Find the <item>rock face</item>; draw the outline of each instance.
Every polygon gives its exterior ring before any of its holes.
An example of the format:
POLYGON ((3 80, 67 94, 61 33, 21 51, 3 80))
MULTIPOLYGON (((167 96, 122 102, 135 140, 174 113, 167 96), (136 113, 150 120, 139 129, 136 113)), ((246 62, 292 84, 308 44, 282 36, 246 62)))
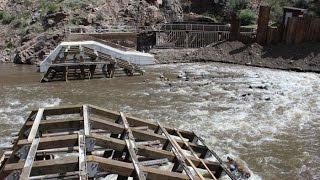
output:
POLYGON ((166 19, 169 19, 171 21, 182 21, 183 19, 183 12, 182 5, 180 0, 163 0, 163 4, 165 12, 166 19))
MULTIPOLYGON (((86 0, 74 2, 72 1, 54 0, 48 1, 37 0, 27 3, 31 1, 14 1, 0 0, 0 2, 6 3, 6 7, 5 11, 15 14, 15 19, 6 26, 9 26, 8 31, 3 32, 3 43, 0 43, 0 55, 2 55, 1 61, 12 61, 16 63, 25 63, 32 64, 43 59, 44 54, 55 47, 63 38, 64 29, 69 26, 75 26, 82 25, 91 28, 95 28, 104 27, 112 25, 126 25, 142 27, 147 26, 153 28, 160 23, 179 21, 183 21, 183 10, 180 0, 114 0, 98 1, 86 0), (12 54, 11 57, 6 54, 12 54)), ((0 19, 0 27, 3 26, 0 19)))
POLYGON ((59 32, 55 32, 57 33, 50 33, 52 34, 44 33, 43 33, 32 39, 22 46, 16 49, 16 54, 13 60, 14 63, 21 64, 36 64, 39 60, 44 58, 45 53, 52 49, 53 49, 61 42, 65 35, 59 32))

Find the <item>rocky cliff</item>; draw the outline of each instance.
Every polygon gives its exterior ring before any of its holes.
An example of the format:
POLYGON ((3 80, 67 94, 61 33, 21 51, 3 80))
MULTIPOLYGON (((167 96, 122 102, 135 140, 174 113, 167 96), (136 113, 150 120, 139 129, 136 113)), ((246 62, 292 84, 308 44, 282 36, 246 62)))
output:
POLYGON ((42 59, 46 52, 55 47, 64 37, 63 33, 65 28, 71 26, 76 26, 80 25, 92 27, 102 27, 112 25, 126 25, 142 27, 145 26, 153 27, 157 24, 162 23, 183 20, 183 12, 180 0, 88 0, 54 0, 50 1, 40 0, 33 1, 29 0, 2 0, 0 10, 0 27, 2 30, 0 33, 0 61, 6 62, 25 63, 32 64, 42 59))

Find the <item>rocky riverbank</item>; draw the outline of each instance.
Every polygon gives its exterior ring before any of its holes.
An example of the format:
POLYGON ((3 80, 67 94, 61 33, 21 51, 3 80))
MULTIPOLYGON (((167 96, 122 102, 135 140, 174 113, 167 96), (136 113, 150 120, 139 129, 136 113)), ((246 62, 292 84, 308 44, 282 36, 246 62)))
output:
POLYGON ((287 70, 310 72, 316 72, 320 73, 320 42, 313 42, 296 45, 276 45, 262 46, 256 43, 250 44, 246 44, 236 41, 231 42, 227 41, 216 44, 210 45, 207 47, 199 49, 155 49, 151 51, 155 56, 159 63, 177 63, 200 62, 219 62, 230 63, 253 66, 287 70))

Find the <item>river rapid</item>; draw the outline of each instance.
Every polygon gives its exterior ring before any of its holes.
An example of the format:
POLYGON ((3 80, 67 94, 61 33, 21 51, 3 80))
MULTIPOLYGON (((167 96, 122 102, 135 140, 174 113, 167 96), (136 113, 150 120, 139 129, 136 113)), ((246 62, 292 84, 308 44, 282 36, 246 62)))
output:
POLYGON ((29 114, 31 109, 47 106, 51 106, 88 103, 154 121, 159 121, 163 124, 183 129, 192 130, 204 138, 209 146, 224 158, 230 156, 244 163, 254 173, 250 179, 320 179, 320 75, 312 73, 301 73, 217 63, 197 64, 178 64, 149 66, 144 68, 146 72, 145 76, 127 77, 118 77, 111 79, 98 79, 79 81, 44 83, 39 83, 41 74, 37 73, 34 66, 7 64, 0 64, 0 148, 10 145, 11 139, 10 134, 19 130, 29 114), (161 74, 168 79, 164 80, 159 79, 161 74), (183 78, 176 78, 179 74, 183 78))

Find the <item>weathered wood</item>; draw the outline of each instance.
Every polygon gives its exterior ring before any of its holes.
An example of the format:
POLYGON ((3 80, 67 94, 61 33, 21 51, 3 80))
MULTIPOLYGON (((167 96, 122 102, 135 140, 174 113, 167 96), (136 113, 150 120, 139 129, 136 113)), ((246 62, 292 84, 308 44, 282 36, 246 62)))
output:
POLYGON ((86 180, 88 179, 87 174, 86 165, 87 167, 86 158, 86 153, 85 140, 85 136, 83 134, 79 134, 78 136, 79 152, 78 154, 79 158, 79 179, 82 180, 86 180))
MULTIPOLYGON (((43 134, 57 130, 65 129, 65 131, 68 131, 68 129, 80 129, 80 126, 83 120, 79 119, 66 119, 48 120, 42 121, 40 122, 38 130, 43 132, 43 134)), ((28 127, 32 126, 33 125, 33 121, 28 121, 25 126, 28 127)))
MULTIPOLYGON (((99 157, 95 156, 92 156, 92 161, 97 162, 99 162, 99 170, 123 175, 128 177, 133 173, 134 169, 133 165, 130 163, 121 162, 109 159, 99 157)), ((143 167, 143 171, 147 173, 147 179, 168 180, 169 180, 190 179, 184 174, 178 173, 165 171, 153 168, 147 167, 143 167)))
POLYGON ((28 139, 29 142, 32 142, 35 137, 36 137, 38 130, 39 125, 41 120, 43 116, 44 108, 39 108, 38 112, 35 119, 33 123, 33 125, 29 134, 28 139))
MULTIPOLYGON (((113 111, 103 108, 93 105, 89 105, 91 108, 91 113, 94 114, 101 116, 105 118, 109 118, 114 120, 118 118, 120 116, 119 112, 113 111)), ((140 118, 130 116, 126 116, 128 123, 132 126, 148 126, 149 128, 150 129, 155 131, 158 129, 158 125, 155 123, 150 122, 142 119, 140 118)), ((180 133, 185 137, 189 139, 193 139, 194 137, 194 133, 186 131, 181 130, 180 133)), ((174 129, 169 127, 165 127, 166 129, 169 133, 173 133, 174 131, 174 129)))
MULTIPOLYGON (((76 171, 78 170, 78 157, 65 157, 57 159, 51 160, 34 161, 32 168, 31 175, 31 176, 38 175, 52 174, 59 173, 63 174, 64 173, 76 171)), ((4 168, 2 173, 1 174, 0 178, 3 179, 11 172, 15 170, 19 170, 24 168, 24 162, 19 162, 17 163, 7 164, 4 168)))
POLYGON ((36 140, 35 138, 32 142, 28 155, 21 173, 20 178, 22 180, 28 180, 31 173, 32 168, 36 154, 37 150, 40 140, 38 137, 36 140))
POLYGON ((148 126, 140 126, 136 127, 131 127, 131 129, 142 130, 148 130, 148 126))
MULTIPOLYGON (((119 134, 123 132, 124 130, 123 126, 119 125, 120 124, 113 123, 109 121, 103 120, 96 118, 92 118, 90 119, 94 122, 93 125, 94 128, 101 128, 103 129, 112 131, 112 133, 117 134, 119 134)), ((159 140, 163 145, 167 140, 168 139, 164 136, 157 134, 151 132, 132 129, 133 136, 137 139, 147 141, 159 140)), ((203 151, 207 151, 207 150, 204 146, 195 144, 190 142, 188 142, 191 147, 197 152, 202 153, 203 151)), ((177 141, 179 145, 181 145, 183 149, 187 149, 182 141, 177 141)))
POLYGON ((269 6, 260 6, 258 21, 257 34, 257 42, 261 44, 265 44, 267 40, 268 25, 270 13, 271 7, 269 6))
POLYGON ((140 180, 144 180, 146 179, 139 163, 137 156, 137 145, 136 145, 134 137, 127 121, 126 118, 122 112, 120 112, 121 119, 123 123, 126 133, 125 140, 127 148, 133 164, 135 171, 135 173, 138 179, 140 180))
POLYGON ((192 174, 187 165, 185 161, 183 160, 185 159, 189 161, 190 161, 194 168, 195 172, 197 172, 197 173, 201 179, 203 179, 202 175, 198 173, 196 169, 190 160, 187 158, 186 157, 181 150, 179 145, 175 141, 166 130, 166 129, 162 127, 160 123, 158 123, 159 127, 160 127, 162 132, 163 132, 170 142, 172 144, 173 148, 173 152, 175 155, 179 163, 182 167, 186 173, 189 177, 191 180, 195 179, 194 175, 192 174))
MULTIPOLYGON (((74 135, 59 136, 53 137, 40 138, 40 143, 38 147, 39 150, 50 149, 66 147, 73 147, 77 145, 78 143, 78 137, 76 134, 74 135)), ((24 145, 29 144, 28 140, 23 139, 18 141, 17 146, 20 147, 24 145)))
POLYGON ((90 130, 89 115, 89 106, 87 105, 83 105, 83 112, 84 128, 85 136, 89 136, 90 134, 90 130))
MULTIPOLYGON (((45 108, 46 112, 47 117, 48 116, 59 115, 76 114, 79 114, 81 111, 82 105, 71 105, 67 106, 53 107, 47 107, 45 108)), ((32 113, 33 114, 37 113, 38 110, 33 110, 32 113)))
POLYGON ((170 161, 166 158, 164 158, 162 159, 151 160, 145 161, 140 161, 140 164, 144 166, 150 166, 159 165, 166 164, 170 161))
POLYGON ((214 180, 216 180, 216 178, 212 173, 211 171, 203 161, 203 160, 198 157, 198 156, 188 144, 189 143, 186 143, 183 137, 177 129, 176 132, 177 134, 188 148, 189 150, 196 159, 197 159, 203 164, 207 171, 211 176, 214 180))
POLYGON ((158 140, 154 140, 156 141, 146 141, 136 142, 137 145, 143 145, 147 146, 158 145, 162 143, 158 140))
POLYGON ((228 168, 222 160, 214 151, 207 147, 207 146, 205 143, 205 142, 201 137, 197 136, 200 142, 205 146, 206 146, 212 155, 217 159, 220 164, 222 169, 225 171, 232 180, 236 180, 237 179, 228 168))
MULTIPOLYGON (((194 133, 185 131, 181 132, 172 128, 167 130, 160 125, 156 125, 147 121, 132 117, 127 117, 122 113, 115 112, 101 108, 99 109, 91 105, 80 105, 78 106, 70 106, 62 108, 45 108, 41 114, 40 110, 32 111, 27 121, 18 134, 14 147, 10 150, 11 156, 5 155, 6 163, 1 164, 3 168, 0 172, 0 179, 4 179, 11 172, 23 171, 23 176, 25 179, 38 177, 45 178, 77 178, 84 179, 98 177, 97 173, 115 173, 121 170, 117 177, 125 179, 129 176, 139 179, 183 179, 187 178, 200 179, 204 177, 199 173, 197 168, 206 169, 217 177, 220 177, 224 164, 201 159, 207 152, 211 153, 207 146, 195 144, 195 140, 199 139, 194 133), (167 162, 171 162, 175 163, 175 169, 180 164, 183 164, 185 170, 189 177, 182 173, 164 171, 155 168, 147 169, 152 166, 157 167, 167 162), (103 157, 110 158, 108 162, 117 163, 114 168, 121 166, 120 169, 109 170, 111 164, 106 164, 95 161, 92 155, 100 152, 98 151, 105 151, 103 157), (39 131, 41 135, 41 139, 30 138, 24 139, 28 129, 33 133, 39 131), (24 158, 16 152, 24 153, 31 142, 32 145, 27 158, 29 162, 24 162, 18 158, 24 158), (67 153, 77 152, 76 156, 59 156, 64 158, 53 159, 52 154, 61 153, 67 153), (173 152, 169 149, 163 150, 158 147, 163 144, 167 144, 173 146, 173 152), (190 171, 188 166, 192 167, 197 175, 194 177, 190 171), (193 156, 186 155, 182 149, 189 150, 193 156), (72 114, 65 119, 61 119, 63 115, 72 114), (176 140, 171 136, 177 136, 181 138, 176 140), (123 168, 129 164, 129 169, 123 168), (33 147, 36 142, 37 148, 33 147), (78 174, 71 174, 76 171, 78 174), (178 158, 180 163, 176 163, 178 158), (112 153, 107 156, 106 153, 112 153), (33 164, 30 160, 34 160, 33 164), (107 171, 99 171, 104 169, 107 171)), ((101 161, 107 160, 102 157, 101 161)))
MULTIPOLYGON (((155 159, 167 158, 169 161, 173 161, 175 159, 175 155, 171 152, 159 149, 149 147, 141 145, 138 145, 138 155, 139 155, 155 159)), ((96 139, 96 145, 101 146, 107 148, 112 148, 117 151, 124 151, 125 149, 125 143, 123 140, 107 137, 93 133, 92 132, 92 137, 96 139)), ((206 160, 204 160, 204 161, 212 171, 217 171, 221 168, 218 166, 218 163, 206 160)), ((200 168, 204 168, 199 160, 196 159, 192 157, 189 157, 192 162, 198 167, 200 168)))

